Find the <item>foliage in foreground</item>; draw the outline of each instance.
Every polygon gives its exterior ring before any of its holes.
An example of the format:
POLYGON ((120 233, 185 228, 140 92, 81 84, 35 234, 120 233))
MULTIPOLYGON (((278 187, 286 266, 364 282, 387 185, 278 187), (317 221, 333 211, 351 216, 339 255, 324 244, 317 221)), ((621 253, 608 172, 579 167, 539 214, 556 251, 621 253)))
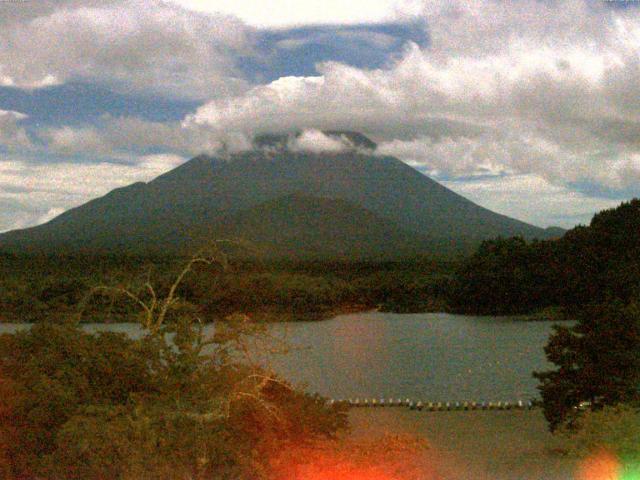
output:
POLYGON ((586 411, 577 421, 574 429, 559 431, 566 439, 566 445, 569 453, 581 457, 585 457, 601 451, 611 452, 623 459, 640 461, 640 409, 628 405, 621 404, 614 406, 606 406, 599 411, 586 411))
POLYGON ((135 339, 113 332, 91 334, 79 329, 76 323, 40 323, 13 335, 0 335, 0 456, 3 478, 16 479, 258 479, 270 476, 270 459, 290 446, 330 438, 346 427, 346 418, 343 412, 295 389, 271 373, 248 361, 239 361, 239 353, 246 350, 246 338, 260 334, 260 329, 239 314, 217 324, 213 337, 205 338, 193 306, 177 296, 181 281, 200 264, 210 266, 217 259, 195 256, 180 273, 165 295, 158 295, 150 283, 145 284, 146 297, 119 287, 105 287, 100 290, 127 296, 141 308, 142 338, 135 339))
POLYGON ((609 479, 637 479, 640 475, 640 412, 637 407, 620 404, 613 407, 607 406, 597 411, 587 411, 578 420, 572 429, 562 429, 558 432, 563 437, 566 453, 579 459, 575 480, 609 479))
POLYGON ((563 425, 572 428, 581 415, 581 404, 594 409, 626 403, 633 405, 640 405, 640 306, 635 303, 629 304, 616 301, 607 304, 587 307, 573 326, 557 326, 545 349, 547 358, 557 369, 533 374, 540 382, 540 388, 545 416, 552 431, 563 425))
POLYGON ((88 334, 73 326, 42 323, 28 331, 0 337, 0 365, 2 369, 0 415, 0 456, 7 473, 3 478, 88 479, 119 478, 127 479, 154 478, 178 479, 195 478, 259 478, 266 470, 267 459, 288 444, 331 437, 346 424, 344 417, 338 410, 328 408, 314 398, 291 389, 287 384, 265 372, 239 365, 225 365, 214 357, 196 358, 196 352, 173 347, 153 335, 135 341, 117 333, 88 334))
POLYGON ((227 257, 218 250, 218 257, 195 256, 179 273, 173 282, 156 291, 149 280, 135 290, 116 285, 96 287, 91 294, 108 298, 125 297, 141 311, 135 317, 142 325, 143 336, 137 339, 111 332, 91 334, 79 329, 77 322, 43 322, 33 325, 31 329, 0 337, 0 460, 2 479, 232 479, 289 478, 294 474, 308 480, 308 474, 333 475, 338 464, 343 472, 386 472, 384 478, 415 478, 421 444, 413 439, 385 439, 357 444, 338 434, 347 428, 345 412, 299 391, 251 361, 247 345, 266 335, 266 330, 242 315, 233 315, 216 323, 213 336, 206 339, 198 316, 204 311, 181 297, 183 282, 191 275, 201 278, 215 262, 226 269, 227 257))

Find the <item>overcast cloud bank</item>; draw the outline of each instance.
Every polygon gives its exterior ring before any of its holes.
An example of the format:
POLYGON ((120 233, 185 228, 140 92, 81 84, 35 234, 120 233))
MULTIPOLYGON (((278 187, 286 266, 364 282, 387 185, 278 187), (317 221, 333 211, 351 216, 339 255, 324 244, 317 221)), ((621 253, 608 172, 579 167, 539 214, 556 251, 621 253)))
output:
MULTIPOLYGON (((341 151, 346 145, 338 139, 322 135, 321 130, 359 130, 377 140, 379 154, 394 155, 486 207, 544 226, 555 223, 567 226, 586 221, 594 211, 640 193, 640 15, 638 7, 614 8, 606 2, 568 0, 563 2, 433 1, 367 2, 369 9, 336 7, 334 24, 351 25, 366 22, 423 22, 429 44, 409 42, 381 68, 364 68, 334 61, 321 61, 312 76, 285 76, 264 84, 243 77, 241 63, 260 54, 258 28, 282 28, 326 22, 325 13, 300 3, 298 10, 284 7, 282 15, 268 15, 227 2, 128 0, 124 2, 41 2, 32 10, 12 4, 0 4, 0 84, 28 90, 71 81, 91 82, 140 95, 198 99, 201 105, 179 122, 156 122, 144 118, 104 116, 97 124, 45 125, 25 128, 23 113, 0 110, 0 168, 15 172, 1 180, 0 201, 12 202, 7 211, 30 210, 33 215, 0 218, 0 230, 42 220, 45 204, 11 192, 30 182, 28 175, 52 173, 48 190, 57 189, 61 197, 46 210, 66 208, 104 190, 88 188, 84 193, 75 191, 71 174, 79 168, 94 168, 83 177, 90 184, 106 176, 113 187, 149 177, 151 154, 183 159, 204 152, 246 149, 255 133, 304 131, 289 147, 309 151, 341 151), (42 160, 49 154, 70 159, 52 164, 42 160), (130 159, 126 170, 120 161, 123 157, 130 159), (55 176, 68 167, 70 176, 55 176)), ((299 31, 295 39, 279 41, 278 49, 313 48, 314 38, 300 38, 299 31)), ((377 42, 390 42, 389 37, 375 31, 377 42)))

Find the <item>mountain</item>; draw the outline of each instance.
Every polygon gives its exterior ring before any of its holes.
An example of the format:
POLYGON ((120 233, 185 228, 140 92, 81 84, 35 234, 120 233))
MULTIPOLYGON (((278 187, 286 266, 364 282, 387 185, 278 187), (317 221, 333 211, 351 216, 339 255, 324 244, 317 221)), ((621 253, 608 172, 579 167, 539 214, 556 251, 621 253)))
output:
POLYGON ((122 251, 139 252, 190 249, 214 235, 231 234, 273 245, 266 250, 285 253, 290 251, 282 245, 318 252, 361 252, 361 256, 393 255, 396 248, 403 252, 466 249, 487 238, 518 235, 528 238, 547 238, 556 234, 485 209, 460 196, 393 157, 376 155, 371 149, 376 145, 364 136, 355 132, 326 132, 330 135, 345 139, 353 147, 337 153, 314 153, 291 150, 282 135, 257 137, 255 150, 219 157, 199 156, 147 183, 137 183, 118 189, 62 214, 45 224, 0 235, 0 250, 69 251, 122 251), (348 237, 340 237, 339 232, 349 232, 348 237))
POLYGON ((274 199, 225 218, 220 221, 211 236, 215 238, 242 238, 248 241, 265 256, 307 259, 317 258, 348 259, 405 257, 414 256, 438 247, 427 238, 401 228, 393 222, 382 218, 367 210, 343 200, 308 196, 301 192, 274 199))

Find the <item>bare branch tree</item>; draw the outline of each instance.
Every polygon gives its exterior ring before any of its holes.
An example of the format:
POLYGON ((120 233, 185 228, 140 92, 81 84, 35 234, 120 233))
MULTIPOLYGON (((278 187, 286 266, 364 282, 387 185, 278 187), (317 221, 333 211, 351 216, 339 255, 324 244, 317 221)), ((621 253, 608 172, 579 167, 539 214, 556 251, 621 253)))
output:
MULTIPOLYGON (((228 417, 233 403, 242 400, 254 401, 278 421, 282 420, 283 416, 276 405, 266 399, 263 390, 273 382, 291 391, 291 386, 277 378, 272 369, 265 365, 266 358, 256 359, 255 352, 259 350, 271 354, 288 352, 286 342, 278 339, 265 328, 254 323, 249 316, 242 314, 232 314, 217 325, 215 334, 209 339, 205 339, 203 332, 203 321, 193 313, 189 317, 189 328, 195 328, 191 352, 197 355, 206 347, 217 347, 218 358, 227 358, 229 363, 237 362, 238 358, 224 353, 230 348, 241 355, 242 362, 249 367, 250 373, 234 384, 227 398, 222 400, 223 406, 222 410, 212 407, 212 411, 203 413, 193 412, 186 414, 202 421, 209 421, 222 415, 228 417), (258 348, 256 344, 250 345, 250 339, 255 341, 258 336, 264 336, 269 344, 270 348, 258 348), (273 346, 278 341, 278 348, 273 346)), ((128 298, 141 308, 143 315, 141 321, 142 327, 153 336, 161 335, 169 312, 180 307, 179 287, 197 265, 219 266, 223 272, 229 269, 229 257, 220 247, 224 244, 231 244, 251 251, 251 246, 241 241, 225 239, 218 240, 192 256, 175 278, 164 297, 159 296, 148 275, 139 293, 124 286, 110 286, 102 285, 94 287, 81 303, 78 315, 80 321, 87 304, 92 297, 103 293, 128 298)))

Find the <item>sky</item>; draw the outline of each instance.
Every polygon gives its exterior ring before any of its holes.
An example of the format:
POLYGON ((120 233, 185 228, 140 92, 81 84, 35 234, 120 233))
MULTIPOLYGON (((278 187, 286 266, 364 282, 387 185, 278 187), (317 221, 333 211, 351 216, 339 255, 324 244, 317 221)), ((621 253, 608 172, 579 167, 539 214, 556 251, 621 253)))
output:
POLYGON ((40 224, 72 207, 132 182, 149 180, 201 153, 215 154, 221 147, 243 150, 255 134, 303 130, 306 149, 335 151, 336 144, 318 131, 342 129, 361 131, 378 143, 377 154, 392 155, 480 205, 542 227, 586 224, 595 212, 640 195, 640 3, 630 1, 562 0, 349 0, 116 0, 0 0, 0 231, 40 224))

